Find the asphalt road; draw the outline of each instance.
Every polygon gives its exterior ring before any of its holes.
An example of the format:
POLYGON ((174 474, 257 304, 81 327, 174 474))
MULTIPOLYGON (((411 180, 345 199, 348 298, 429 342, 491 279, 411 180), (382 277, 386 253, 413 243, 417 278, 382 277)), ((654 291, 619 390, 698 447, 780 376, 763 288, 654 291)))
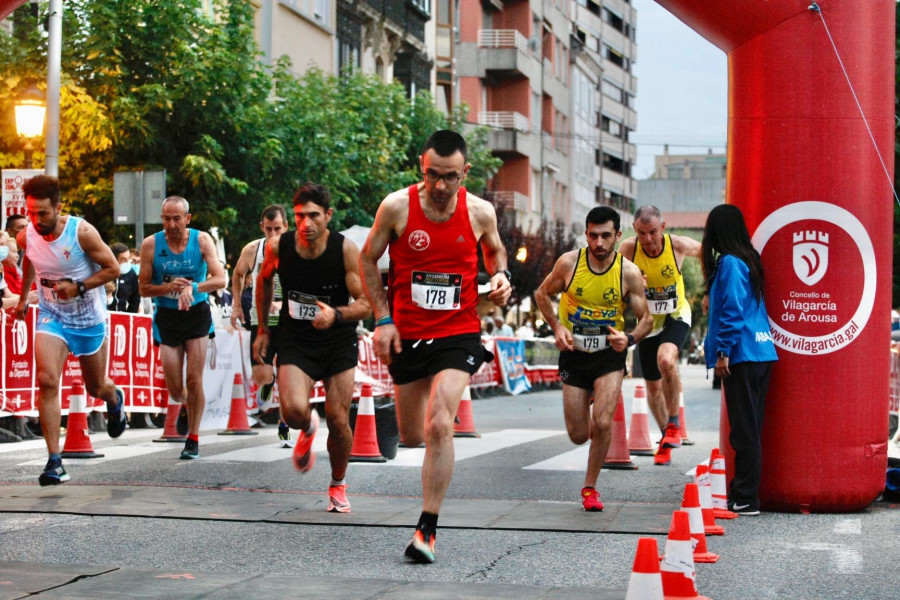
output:
MULTIPOLYGON (((24 597, 22 591, 55 588, 37 596, 57 598, 156 597, 270 597, 275 596, 389 598, 624 598, 640 529, 658 525, 659 518, 627 522, 615 511, 628 508, 648 515, 678 509, 688 472, 718 444, 719 392, 712 390, 702 368, 682 366, 689 437, 696 443, 674 451, 671 467, 653 467, 651 457, 633 457, 637 471, 602 471, 598 487, 608 508, 600 515, 580 512, 579 498, 584 469, 564 431, 559 390, 473 400, 472 408, 481 440, 457 440, 457 462, 437 540, 437 562, 432 565, 410 565, 401 553, 412 532, 420 494, 420 471, 411 450, 382 465, 351 464, 348 477, 354 519, 365 520, 368 506, 411 507, 398 522, 359 523, 324 513, 329 475, 327 453, 322 451, 312 472, 300 476, 288 463, 289 450, 278 450, 273 426, 256 436, 226 437, 210 432, 201 438, 201 461, 179 461, 180 444, 153 444, 160 430, 128 430, 119 441, 92 434, 93 447, 108 458, 67 462, 73 481, 58 488, 40 490, 35 481, 47 454, 40 443, 3 444, 0 453, 0 598, 24 597), (239 517, 185 506, 184 497, 196 504, 227 501, 251 514, 275 501, 298 508, 278 513, 297 522, 239 517), (505 529, 484 524, 484 511, 511 503, 525 507, 532 517, 505 529), (154 510, 140 499, 152 492, 176 512, 154 510), (631 532, 589 531, 602 518, 631 532), (96 494, 94 508, 84 509, 75 497, 96 494)), ((896 598, 900 583, 900 507, 878 501, 861 513, 822 515, 770 513, 723 522, 727 535, 707 538, 710 550, 721 555, 719 563, 697 565, 697 587, 702 595, 718 599, 896 598)), ((629 413, 636 380, 625 380, 624 393, 629 413)), ((666 535, 654 534, 661 548, 666 535)))

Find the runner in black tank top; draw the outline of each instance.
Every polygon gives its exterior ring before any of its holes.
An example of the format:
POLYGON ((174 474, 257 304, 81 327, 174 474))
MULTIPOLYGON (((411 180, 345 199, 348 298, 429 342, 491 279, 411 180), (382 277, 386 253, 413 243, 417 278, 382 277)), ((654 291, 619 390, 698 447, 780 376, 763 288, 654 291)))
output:
MULTIPOLYGON (((353 242, 328 228, 332 213, 328 191, 319 184, 306 183, 295 193, 293 210, 296 229, 268 242, 257 282, 257 310, 260 315, 267 315, 271 304, 276 272, 282 288, 282 305, 278 323, 277 360, 277 378, 282 416, 289 426, 300 431, 291 460, 299 472, 309 472, 315 460, 312 444, 318 425, 318 413, 311 408, 310 397, 316 381, 323 381, 326 391, 325 405, 328 424, 328 450, 331 467, 331 481, 329 487, 329 512, 350 512, 345 479, 352 443, 352 433, 349 426, 349 409, 354 389, 355 369, 358 359, 356 328, 358 320, 371 315, 368 300, 364 297, 359 271, 359 250, 353 242)), ((268 320, 263 318, 259 322, 254 354, 261 357, 273 341, 268 320)))

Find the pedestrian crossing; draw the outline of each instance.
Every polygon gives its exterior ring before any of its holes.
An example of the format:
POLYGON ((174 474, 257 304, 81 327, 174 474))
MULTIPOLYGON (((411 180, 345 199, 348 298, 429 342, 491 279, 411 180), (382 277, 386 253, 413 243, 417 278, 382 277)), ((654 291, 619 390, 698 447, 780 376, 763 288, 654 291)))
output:
MULTIPOLYGON (((200 435, 201 463, 270 463, 289 459, 292 450, 283 447, 280 441, 275 438, 274 430, 261 430, 259 435, 242 439, 254 444, 240 448, 220 451, 217 446, 236 441, 236 437, 206 434, 200 435)), ((181 448, 181 443, 157 443, 153 441, 161 436, 161 430, 128 430, 123 437, 110 444, 99 433, 93 449, 104 456, 78 462, 79 466, 86 467, 161 453, 177 453, 181 448)), ((454 438, 455 459, 457 463, 510 448, 525 446, 544 439, 566 435, 565 430, 533 429, 506 429, 483 433, 480 438, 454 438)), ((0 445, 0 461, 28 467, 43 466, 46 461, 44 440, 32 440, 0 445)), ((586 465, 588 444, 524 467, 527 470, 583 471, 586 465)), ((383 463, 354 463, 354 467, 375 468, 422 468, 426 448, 400 448, 394 458, 383 463)), ((327 428, 323 423, 313 443, 313 451, 322 457, 327 454, 327 428)), ((296 439, 298 432, 292 431, 292 439, 296 439)), ((60 443, 64 446, 64 435, 60 443)))

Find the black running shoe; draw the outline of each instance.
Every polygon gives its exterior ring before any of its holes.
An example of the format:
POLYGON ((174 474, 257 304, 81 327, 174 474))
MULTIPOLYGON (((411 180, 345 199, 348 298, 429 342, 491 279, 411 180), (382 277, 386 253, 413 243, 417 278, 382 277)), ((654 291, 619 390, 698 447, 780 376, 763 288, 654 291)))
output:
POLYGON ((750 503, 729 502, 727 509, 741 516, 758 516, 760 512, 759 508, 750 503))
POLYGON ((434 550, 434 545, 435 539, 434 535, 429 535, 429 541, 425 540, 422 531, 417 529, 412 539, 407 546, 405 550, 405 556, 413 561, 417 563, 428 564, 434 563, 435 559, 434 550))
POLYGON ((63 465, 61 459, 48 459, 47 465, 42 473, 39 477, 39 482, 40 486, 44 486, 57 485, 69 481, 70 477, 63 465))
POLYGON ((291 438, 289 426, 283 421, 279 421, 278 426, 278 438, 283 442, 289 442, 291 438))
POLYGON ((114 389, 117 400, 116 410, 107 410, 107 429, 108 435, 112 438, 117 438, 122 435, 127 425, 127 417, 124 410, 124 391, 118 386, 114 389))
POLYGON ((199 442, 191 440, 187 440, 184 448, 180 456, 180 459, 185 460, 191 460, 199 458, 199 442))
POLYGON ((185 404, 182 404, 176 421, 176 427, 177 433, 181 436, 185 436, 189 433, 188 414, 185 404))
POLYGON ((274 388, 275 382, 273 378, 273 381, 263 385, 260 387, 258 397, 260 407, 261 406, 269 402, 271 398, 272 392, 274 388))

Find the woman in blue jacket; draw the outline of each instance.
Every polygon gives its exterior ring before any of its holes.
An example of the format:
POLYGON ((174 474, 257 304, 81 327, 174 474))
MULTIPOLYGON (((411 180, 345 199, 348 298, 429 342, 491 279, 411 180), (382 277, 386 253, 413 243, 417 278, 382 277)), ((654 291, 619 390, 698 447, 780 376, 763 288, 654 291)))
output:
POLYGON ((758 493, 761 474, 761 437, 766 393, 769 385, 772 363, 777 359, 763 297, 763 270, 758 252, 753 247, 741 212, 735 205, 718 205, 710 213, 706 223, 701 250, 701 261, 709 295, 708 330, 705 345, 707 368, 715 368, 715 373, 722 380, 730 426, 730 443, 735 452, 734 474, 729 491, 728 509, 743 515, 759 515, 758 493))

